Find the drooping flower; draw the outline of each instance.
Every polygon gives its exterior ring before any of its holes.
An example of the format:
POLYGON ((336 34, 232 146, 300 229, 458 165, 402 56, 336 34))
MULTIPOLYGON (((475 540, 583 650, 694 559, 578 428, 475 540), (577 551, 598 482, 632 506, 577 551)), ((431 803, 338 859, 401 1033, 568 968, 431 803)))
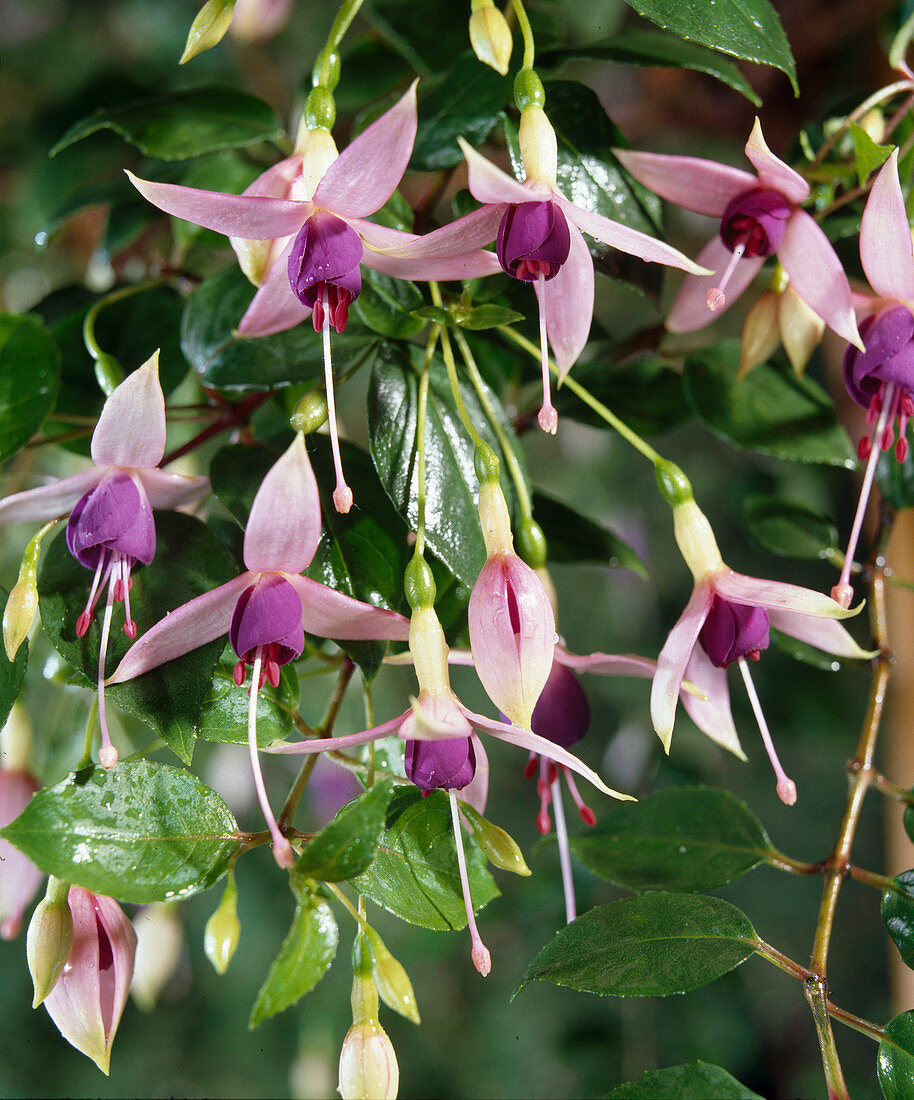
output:
MULTIPOLYGON (((11 940, 17 937, 21 929, 24 913, 43 881, 44 875, 29 858, 4 839, 0 837, 0 938, 11 940)), ((17 767, 2 767, 0 771, 0 827, 4 827, 20 815, 40 786, 36 779, 27 771, 17 767)))
POLYGON ((426 251, 420 238, 366 221, 390 198, 408 164, 417 127, 415 82, 401 100, 349 144, 338 156, 330 132, 320 128, 308 133, 304 152, 285 159, 266 172, 239 196, 138 179, 128 173, 132 182, 147 199, 165 212, 230 236, 246 272, 262 285, 238 325, 240 335, 261 336, 286 330, 311 315, 315 330, 323 334, 328 407, 337 480, 334 501, 339 512, 348 511, 353 498, 343 476, 336 436, 329 329, 344 330, 351 301, 358 295, 361 286, 360 263, 386 275, 411 279, 456 279, 480 276, 498 270, 495 257, 462 238, 459 228, 446 247, 426 251), (248 247, 251 241, 269 242, 268 249, 248 247), (409 245, 409 259, 401 258, 409 245))
POLYGON ((164 396, 158 379, 158 350, 145 364, 126 378, 107 398, 90 444, 94 467, 48 485, 11 495, 0 502, 0 525, 50 519, 70 511, 66 534, 67 546, 74 558, 94 574, 86 607, 77 621, 76 634, 83 637, 90 627, 97 601, 107 582, 108 590, 99 653, 98 692, 102 745, 98 759, 106 768, 115 766, 118 756, 108 734, 103 687, 107 646, 114 602, 125 602, 125 633, 135 638, 137 629, 130 615, 129 598, 132 570, 139 564, 148 564, 154 557, 156 541, 153 508, 173 509, 197 500, 209 490, 208 477, 184 477, 158 468, 166 447, 166 421, 164 396))
POLYGON ((817 223, 800 207, 811 191, 806 180, 769 150, 757 118, 744 150, 757 174, 698 158, 616 150, 617 157, 635 178, 665 199, 694 212, 720 218, 719 232, 698 256, 698 263, 712 270, 712 275, 688 275, 667 317, 666 328, 675 333, 691 332, 708 325, 716 313, 728 308, 747 287, 768 256, 776 253, 796 293, 836 334, 859 346, 860 339, 855 320, 849 284, 837 255, 817 223))
POLYGON ((276 862, 289 867, 294 857, 289 841, 281 834, 269 805, 259 763, 256 734, 257 693, 265 681, 278 685, 281 666, 298 657, 304 648, 304 631, 326 638, 405 640, 409 628, 407 620, 397 613, 368 605, 301 575, 314 556, 320 539, 321 519, 317 485, 301 434, 293 442, 268 473, 255 496, 245 531, 243 555, 247 570, 227 583, 180 606, 148 631, 127 653, 107 683, 125 682, 227 633, 238 658, 234 676, 236 685, 243 685, 248 665, 252 670, 248 726, 250 759, 259 800, 272 836, 276 862))
POLYGON ((880 452, 891 450, 894 442, 896 459, 902 463, 908 455, 907 424, 914 411, 914 247, 898 176, 898 153, 896 149, 877 175, 865 207, 861 225, 860 251, 863 267, 876 296, 857 298, 864 349, 848 344, 844 359, 845 386, 855 402, 866 408, 870 434, 860 439, 859 458, 868 462, 840 580, 831 593, 842 606, 849 606, 852 596, 849 576, 880 452), (898 427, 898 439, 895 443, 895 423, 898 427))
POLYGON ((71 885, 68 898, 73 924, 73 942, 69 957, 59 978, 43 1003, 62 1036, 78 1050, 94 1061, 107 1076, 109 1069, 112 1045, 126 1002, 133 972, 136 944, 135 931, 115 900, 71 885))

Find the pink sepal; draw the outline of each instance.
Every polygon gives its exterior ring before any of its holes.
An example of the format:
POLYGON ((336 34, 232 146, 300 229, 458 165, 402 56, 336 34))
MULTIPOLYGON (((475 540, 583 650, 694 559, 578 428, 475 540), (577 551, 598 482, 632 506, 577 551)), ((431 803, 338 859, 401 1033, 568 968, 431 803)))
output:
MULTIPOLYGON (((11 940, 19 934, 24 913, 42 883, 44 875, 35 864, 8 841, 0 837, 0 939, 11 940)), ((26 807, 40 786, 33 776, 24 771, 12 768, 2 768, 0 772, 0 827, 4 827, 17 818, 26 807)))
POLYGON ((107 472, 104 468, 93 467, 52 483, 11 495, 0 502, 0 526, 24 522, 44 521, 67 514, 80 499, 100 482, 107 472))
POLYGON ((203 476, 185 476, 157 468, 138 469, 135 475, 142 484, 152 508, 173 510, 195 502, 207 494, 210 489, 209 477, 203 476))
POLYGON ((574 225, 569 225, 570 247, 568 258, 554 278, 543 284, 542 291, 538 282, 533 284, 545 317, 547 335, 561 379, 565 377, 585 346, 589 337, 592 319, 594 298, 594 276, 593 261, 583 235, 574 225))
POLYGON ((97 466, 117 466, 131 468, 148 468, 157 466, 164 455, 166 439, 165 400, 158 377, 158 350, 151 358, 116 387, 105 402, 91 441, 91 457, 97 466))
POLYGON ((781 192, 787 199, 794 203, 801 203, 809 195, 809 185, 804 178, 772 153, 764 139, 759 119, 756 117, 752 131, 745 147, 745 153, 758 173, 758 183, 763 187, 781 192))
POLYGON ((882 298, 904 300, 914 309, 914 248, 898 175, 898 151, 896 148, 880 170, 871 190, 862 218, 860 238, 861 261, 871 286, 882 298))
POLYGON ((245 564, 250 571, 298 573, 311 562, 320 540, 321 516, 317 484, 301 434, 297 432, 294 441, 268 472, 255 496, 245 530, 243 554, 245 564))
POLYGON ((739 740, 732 716, 726 668, 715 668, 699 644, 693 649, 686 671, 686 677, 706 698, 702 698, 683 691, 682 700, 686 711, 700 730, 717 743, 742 759, 746 759, 739 740))
POLYGON ((306 632, 322 637, 353 640, 407 640, 409 632, 409 621, 397 612, 374 607, 305 577, 287 574, 286 578, 295 588, 301 598, 303 609, 303 625, 306 632))
POLYGON ((732 258, 732 253, 724 244, 719 235, 715 235, 698 256, 698 263, 714 272, 709 276, 687 275, 674 301, 665 321, 666 328, 672 333, 683 333, 695 331, 708 325, 730 307, 751 282, 764 263, 764 257, 744 258, 737 262, 726 288, 726 304, 720 309, 713 312, 706 306, 706 293, 718 284, 719 278, 732 258))

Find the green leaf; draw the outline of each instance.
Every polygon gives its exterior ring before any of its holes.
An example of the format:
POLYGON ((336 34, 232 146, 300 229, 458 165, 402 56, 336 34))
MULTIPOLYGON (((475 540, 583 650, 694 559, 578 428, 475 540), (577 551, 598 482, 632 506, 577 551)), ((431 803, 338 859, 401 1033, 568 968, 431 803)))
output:
POLYGON ((565 504, 536 491, 534 495, 534 514, 547 539, 550 561, 559 563, 580 562, 592 562, 620 569, 629 569, 646 579, 648 570, 630 545, 601 524, 589 519, 565 504))
MULTIPOLYGON (((234 398, 319 379, 323 373, 322 341, 310 325, 300 324, 274 335, 263 337, 238 337, 234 332, 254 294, 254 289, 237 267, 233 266, 207 279, 187 300, 181 326, 181 344, 186 357, 199 373, 201 382, 234 398)), ((334 367, 338 375, 366 358, 377 344, 377 337, 351 320, 343 335, 334 334, 332 342, 334 367)))
MULTIPOLYGON (((29 644, 27 639, 20 645, 13 662, 8 659, 4 647, 0 645, 0 730, 5 724, 13 704, 18 696, 24 679, 28 663, 29 644)), ((0 617, 9 597, 9 592, 0 585, 0 617)))
POLYGON ((413 311, 413 316, 429 321, 464 328, 471 331, 480 331, 502 325, 512 324, 524 320, 524 315, 508 307, 492 303, 488 303, 467 309, 458 306, 450 310, 433 306, 426 306, 413 311))
MULTIPOLYGON (((395 791, 388 808, 385 831, 373 862, 366 872, 351 881, 359 892, 409 923, 435 930, 457 930, 466 927, 467 919, 462 896, 448 796, 443 791, 433 790, 426 799, 416 787, 408 786, 395 791)), ((465 836, 464 841, 471 894, 476 911, 499 894, 482 855, 473 839, 465 836)))
POLYGON ((787 367, 764 363, 739 382, 736 378, 740 346, 738 341, 724 341, 687 358, 683 382, 686 398, 696 415, 710 430, 736 447, 773 455, 789 460, 856 468, 856 459, 846 435, 836 421, 832 403, 823 390, 806 376, 799 378, 787 367))
POLYGON ((327 882, 346 881, 367 870, 373 859, 385 825, 387 807, 393 791, 393 782, 388 776, 377 782, 373 787, 341 808, 336 817, 310 840, 296 863, 294 874, 296 878, 308 877, 327 882))
POLYGON ((623 899, 596 907, 559 931, 530 965, 515 995, 532 981, 541 980, 600 995, 631 996, 663 996, 686 992, 711 982, 739 965, 754 952, 757 938, 749 919, 740 910, 719 897, 689 894, 655 893, 623 899))
MULTIPOLYGON (((250 679, 241 688, 234 683, 233 670, 237 658, 230 648, 226 647, 214 673, 212 687, 203 704, 197 726, 197 736, 212 742, 247 745, 248 741, 247 733, 250 679)), ((297 706, 300 696, 298 678, 291 666, 283 666, 280 672, 280 683, 276 689, 266 681, 257 694, 256 730, 258 747, 263 748, 278 740, 284 740, 292 730, 290 709, 297 706)))
MULTIPOLYGON (((910 804, 905 807, 903 818, 903 825, 908 836, 914 843, 914 804, 910 804)), ((912 788, 910 793, 914 795, 914 788, 912 788)))
POLYGON ((725 791, 701 787, 681 787, 657 792, 636 803, 626 803, 613 807, 593 828, 570 838, 571 850, 589 870, 619 886, 638 891, 655 890, 700 891, 719 887, 758 865, 774 850, 762 825, 744 803, 725 791))
POLYGON ((134 763, 122 762, 110 771, 96 765, 70 775, 56 785, 38 791, 21 815, 1 832, 3 836, 33 860, 45 872, 95 892, 129 902, 146 903, 181 897, 212 887, 225 873, 230 861, 240 846, 237 824, 223 800, 188 771, 141 760, 134 763))
POLYGON ((511 79, 500 75, 478 61, 472 51, 466 51, 436 85, 424 95, 420 92, 418 129, 409 168, 419 171, 434 171, 455 166, 462 161, 463 156, 456 139, 462 137, 473 146, 479 146, 490 133, 511 96, 511 79))
POLYGON ((897 1016, 886 1025, 884 1037, 879 1044, 877 1055, 877 1072, 879 1081, 885 1100, 909 1100, 911 1092, 911 1083, 914 1078, 914 1010, 909 1010, 897 1016))
POLYGON ((61 356, 53 337, 36 316, 1 313, 0 318, 0 462, 19 451, 40 427, 49 413, 54 409, 60 381, 61 356))
POLYGON ((750 532, 762 547, 779 556, 797 559, 833 559, 838 551, 838 531, 831 521, 806 505, 767 494, 756 494, 744 498, 743 506, 750 532))
POLYGON ((880 455, 877 464, 876 480, 885 503, 896 511, 914 507, 914 423, 909 423, 906 436, 909 446, 908 453, 903 463, 898 463, 893 449, 880 455))
POLYGON ((363 267, 362 290, 355 302, 355 310, 367 326, 379 335, 395 339, 407 339, 418 334, 425 326, 425 322, 413 313, 425 303, 422 294, 415 284, 407 280, 384 275, 363 267))
POLYGON ((315 894, 308 893, 302 902, 297 905, 291 928, 273 964, 253 1006, 248 1027, 253 1030, 263 1021, 291 1006, 312 989, 323 976, 335 956, 338 940, 338 927, 329 905, 315 894))
POLYGON ((636 1081, 624 1083, 607 1095, 605 1100, 707 1100, 710 1096, 718 1100, 764 1100, 758 1094, 748 1089, 722 1068, 712 1064, 698 1061, 646 1072, 636 1081))
POLYGON ((908 967, 914 969, 914 870, 899 873, 893 880, 894 887, 883 891, 880 913, 888 932, 899 951, 903 960, 908 967))
POLYGON ((246 93, 228 88, 203 88, 176 92, 109 109, 101 108, 74 124, 51 149, 50 156, 102 129, 111 129, 146 155, 165 160, 181 160, 224 149, 248 146, 265 141, 275 141, 283 136, 284 130, 275 113, 266 103, 246 93))
MULTIPOLYGON (((238 573, 237 564, 216 536, 201 521, 181 513, 161 512, 156 513, 156 559, 148 566, 132 571, 131 611, 140 635, 179 605, 228 581, 238 573)), ((219 638, 131 681, 106 688, 106 698, 150 724, 156 732, 185 762, 190 763, 199 713, 212 683, 213 669, 223 649, 225 639, 219 638)), ((85 607, 92 575, 69 555, 63 536, 56 537, 48 549, 39 571, 39 608, 45 632, 56 649, 80 673, 87 687, 96 685, 102 614, 98 613, 85 637, 76 637, 76 621, 85 607)), ((121 628, 121 611, 114 618, 109 638, 106 671, 111 674, 132 643, 121 628)))
POLYGON ((795 62, 778 15, 768 0, 716 0, 712 5, 703 0, 625 0, 637 13, 688 41, 692 41, 741 59, 774 67, 787 74, 795 93, 799 94, 795 62))
POLYGON ((547 64, 559 58, 571 57, 613 61, 648 66, 686 68, 708 74, 737 91, 759 107, 762 102, 735 64, 724 59, 718 54, 695 43, 651 30, 628 28, 615 35, 585 46, 575 46, 557 51, 555 55, 548 54, 542 59, 547 64))
MULTIPOLYGON (((429 548, 465 586, 472 587, 486 558, 476 505, 478 490, 474 462, 474 446, 459 419, 443 363, 436 356, 431 364, 425 440, 426 472, 426 535, 429 548)), ((419 377, 410 355, 421 364, 422 350, 385 345, 377 358, 371 380, 368 413, 371 456, 383 486, 394 506, 413 530, 417 521, 417 496, 416 441, 419 377)), ((502 470, 506 469, 501 450, 473 389, 461 380, 459 389, 471 420, 484 439, 502 459, 502 470)), ((494 393, 485 389, 504 429, 517 448, 515 435, 494 393)), ((507 476, 501 482, 511 507, 512 493, 507 476)))
POLYGON ((856 168, 858 184, 862 187, 866 182, 872 172, 885 162, 895 147, 891 144, 887 145, 878 144, 856 122, 851 122, 849 126, 849 133, 853 142, 856 159, 856 168))

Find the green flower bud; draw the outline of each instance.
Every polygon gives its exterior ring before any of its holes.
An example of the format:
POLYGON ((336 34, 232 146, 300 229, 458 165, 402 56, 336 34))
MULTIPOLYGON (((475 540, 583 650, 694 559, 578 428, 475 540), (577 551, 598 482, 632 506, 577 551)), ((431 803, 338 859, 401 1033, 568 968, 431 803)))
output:
POLYGON ((45 898, 37 905, 30 922, 27 934, 27 962, 33 982, 34 994, 32 1007, 37 1008, 54 988, 69 957, 73 944, 73 927, 72 916, 67 899, 70 885, 52 877, 49 881, 45 898))
POLYGON ((344 1100, 396 1100, 399 1083, 399 1072, 394 1048, 388 1036, 376 1019, 369 1019, 354 1024, 347 1033, 342 1046, 340 1058, 338 1090, 344 1100))
POLYGON ((545 566, 548 554, 548 549, 546 539, 541 526, 531 517, 522 520, 516 531, 516 539, 517 551, 522 560, 533 569, 538 570, 545 566))
POLYGON ((481 485, 490 482, 498 483, 499 477, 499 458, 488 444, 482 442, 476 446, 474 454, 474 466, 477 479, 481 485))
POLYGON ((386 1006, 418 1025, 420 1018, 412 985, 404 968, 388 950, 378 934, 372 927, 365 926, 361 933, 367 942, 372 962, 372 973, 378 993, 386 1006))
POLYGON ((189 32, 184 50, 178 64, 183 64, 199 54, 213 47, 221 41, 228 29, 232 18, 235 0, 207 0, 195 18, 189 32))
POLYGON ((436 586, 431 568, 421 555, 415 554, 407 565, 404 575, 404 589, 407 600, 411 608, 415 611, 426 608, 433 608, 436 596, 436 586))
POLYGON ((328 411, 325 393, 315 389, 304 394, 295 405, 290 417, 290 422, 293 429, 306 435, 314 433, 327 421, 328 411))
POLYGON ((517 109, 522 112, 527 108, 533 105, 543 107, 545 102, 545 92, 541 80, 534 70, 529 68, 521 68, 516 76, 514 84, 514 98, 517 109))
POLYGON ((328 88, 318 84, 310 92, 305 103, 304 114, 304 122, 308 129, 316 129, 320 128, 331 131, 335 122, 336 112, 334 98, 332 93, 328 88))
POLYGON ((239 941, 241 928, 237 913, 237 892, 233 872, 229 872, 225 890, 219 905, 206 923, 204 935, 204 950, 215 970, 221 975, 226 972, 239 941))
POLYGON ((528 876, 532 873, 525 861, 519 846, 507 832, 486 819, 469 804, 460 799, 460 809, 472 825, 477 842, 488 860, 496 867, 523 876, 528 876))
POLYGON ((688 479, 681 469, 674 463, 666 460, 660 460, 655 465, 655 474, 660 492, 668 503, 674 506, 693 500, 692 488, 688 479))
POLYGON ((106 396, 110 396, 116 387, 124 381, 126 374, 120 362, 112 355, 102 351, 95 360, 94 369, 96 378, 100 388, 106 396))

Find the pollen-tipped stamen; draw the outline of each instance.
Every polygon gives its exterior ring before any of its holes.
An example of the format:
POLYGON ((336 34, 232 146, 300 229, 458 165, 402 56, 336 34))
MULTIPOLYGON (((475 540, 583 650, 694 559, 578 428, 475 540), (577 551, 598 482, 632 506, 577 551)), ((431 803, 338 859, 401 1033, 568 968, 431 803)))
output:
POLYGON ((746 249, 745 242, 741 242, 734 247, 732 255, 717 286, 708 291, 705 298, 706 306, 710 311, 715 312, 723 308, 726 304, 725 290, 732 276, 738 262, 744 254, 746 249))
POLYGON ((554 814, 566 913, 566 923, 571 923, 576 917, 576 909, 569 843, 560 781, 558 777, 551 783, 553 810, 554 814))
POLYGON ((122 557, 119 562, 120 568, 120 581, 123 593, 122 597, 125 605, 125 617, 124 630, 128 637, 135 639, 138 631, 137 624, 132 619, 130 609, 130 600, 129 595, 132 584, 130 573, 131 562, 128 558, 122 557))
POLYGON ((491 956, 481 939, 475 919, 469 886, 459 809, 455 789, 449 788, 448 793, 450 805, 461 885, 472 943, 471 956, 474 966, 483 977, 487 976, 491 969, 491 956))
POLYGON ((581 796, 574 778, 568 768, 562 766, 562 771, 566 783, 574 801, 581 819, 585 824, 592 827, 596 824, 596 818, 592 809, 586 804, 581 796))
POLYGON ((87 632, 94 616, 94 610, 103 582, 103 573, 107 577, 106 565, 110 568, 110 556, 107 551, 102 551, 99 557, 85 608, 78 618, 76 625, 76 633, 78 637, 83 637, 87 632))
POLYGON ((539 327, 542 373, 543 397, 543 403, 538 415, 538 423, 542 430, 550 434, 555 434, 557 430, 558 415, 551 401, 551 387, 545 309, 545 273, 541 264, 537 277, 537 296, 539 307, 539 327))
POLYGON ((256 730, 257 700, 261 679, 261 670, 264 647, 259 646, 256 651, 252 668, 252 682, 249 694, 248 721, 248 743, 254 781, 258 799, 269 830, 273 839, 273 853, 276 863, 282 868, 290 868, 294 863, 294 852, 289 842, 280 832, 269 802, 260 766, 256 730))
POLYGON ((325 384, 327 401, 328 421, 331 440, 331 446, 336 477, 336 486, 332 495, 335 508, 340 513, 348 513, 353 503, 353 494, 345 480, 342 467, 336 417, 330 338, 331 314, 326 284, 321 289, 320 301, 322 312, 322 323, 321 328, 323 343, 325 384))
POLYGON ((540 833, 545 836, 550 832, 552 823, 549 813, 549 807, 551 800, 551 786, 547 771, 547 761, 545 757, 540 757, 539 764, 540 774, 537 781, 537 791, 540 801, 540 807, 537 817, 537 827, 540 833))
POLYGON ((738 663, 752 708, 771 764, 777 779, 777 792, 780 799, 787 805, 795 804, 797 797, 796 785, 786 774, 780 762, 771 737, 751 676, 748 665, 744 657, 739 657, 738 663))
POLYGON ((106 706, 104 689, 106 656, 114 601, 114 586, 112 581, 108 586, 100 643, 97 683, 98 705, 101 742, 99 753, 99 761, 104 768, 109 769, 115 767, 118 761, 118 752, 111 741, 107 723, 106 706))

